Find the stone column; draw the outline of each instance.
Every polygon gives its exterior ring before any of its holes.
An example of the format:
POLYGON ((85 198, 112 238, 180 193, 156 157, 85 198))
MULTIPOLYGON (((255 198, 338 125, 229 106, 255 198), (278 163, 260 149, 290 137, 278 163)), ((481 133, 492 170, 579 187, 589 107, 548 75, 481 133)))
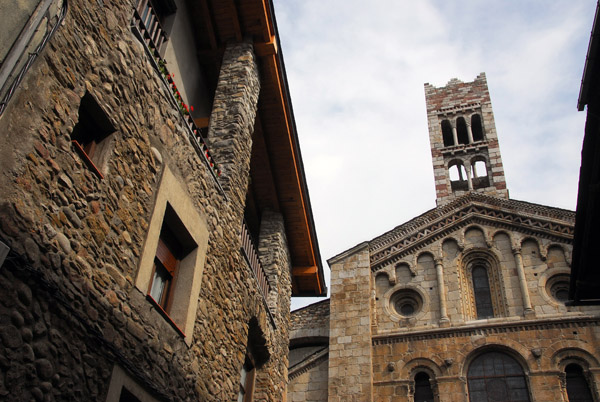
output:
POLYGON ((525 274, 523 266, 522 256, 520 247, 513 247, 512 251, 515 259, 521 292, 524 311, 525 316, 534 316, 534 311, 532 308, 528 291, 527 283, 525 274))
POLYGON ((373 400, 371 325, 371 276, 368 243, 363 243, 339 256, 328 261, 331 268, 330 329, 328 401, 333 402, 353 401, 358 402, 369 402, 373 400))
POLYGON ((449 319, 447 315, 446 297, 446 293, 443 274, 443 264, 441 258, 436 258, 435 262, 437 281, 439 294, 440 316, 440 325, 444 326, 449 325, 449 319))
POLYGON ((457 130, 453 123, 452 128, 452 133, 455 147, 457 145, 459 145, 458 141, 457 130))
POLYGON ((469 144, 470 144, 474 142, 473 138, 472 129, 471 125, 468 123, 466 123, 468 138, 469 144))
POLYGON ((468 184, 468 188, 469 190, 473 190, 473 187, 471 173, 471 166, 469 162, 466 162, 465 166, 464 166, 466 171, 468 184))
POLYGON ((286 394, 286 384, 288 376, 289 333, 290 319, 291 285, 291 260, 286 237, 283 217, 280 213, 269 210, 262 210, 258 247, 258 252, 260 260, 269 282, 271 289, 267 298, 267 303, 277 327, 277 336, 272 337, 272 342, 270 346, 271 358, 257 373, 256 384, 256 391, 279 397, 286 394))
POLYGON ((229 44, 224 53, 210 119, 208 144, 212 153, 222 172, 219 182, 232 200, 242 206, 243 210, 248 182, 252 141, 251 137, 253 132, 260 89, 259 74, 255 59, 252 43, 241 42, 229 44))

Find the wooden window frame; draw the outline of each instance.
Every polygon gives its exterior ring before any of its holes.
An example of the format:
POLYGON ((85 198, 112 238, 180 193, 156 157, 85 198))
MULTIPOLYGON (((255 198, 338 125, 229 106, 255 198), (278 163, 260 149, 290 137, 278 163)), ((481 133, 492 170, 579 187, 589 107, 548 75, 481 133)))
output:
POLYGON ((81 99, 79 110, 79 120, 73 128, 71 135, 72 142, 75 149, 89 169, 101 179, 103 179, 102 168, 112 148, 110 144, 116 129, 102 108, 94 97, 88 91, 81 99))
POLYGON ((245 360, 241 370, 240 371, 240 380, 238 383, 239 387, 238 398, 238 402, 252 402, 254 393, 256 374, 256 364, 252 354, 249 349, 246 353, 245 360), (245 372, 245 376, 241 373, 245 372))

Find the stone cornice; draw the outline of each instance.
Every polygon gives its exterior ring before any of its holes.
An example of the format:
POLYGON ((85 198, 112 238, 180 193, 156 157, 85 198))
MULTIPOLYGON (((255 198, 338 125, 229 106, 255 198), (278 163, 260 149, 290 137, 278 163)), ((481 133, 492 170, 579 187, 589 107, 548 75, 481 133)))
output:
POLYGON ((446 205, 431 210, 379 237, 370 242, 369 246, 370 250, 371 267, 374 272, 388 264, 395 262, 407 254, 445 236, 452 231, 472 223, 481 223, 543 237, 556 241, 572 241, 575 212, 530 203, 487 196, 476 193, 470 193, 446 205))
POLYGON ((373 336, 372 341, 373 346, 422 340, 461 337, 477 335, 488 335, 519 331, 528 331, 542 329, 567 328, 573 328, 591 325, 600 325, 600 316, 584 316, 586 317, 557 318, 534 320, 527 320, 503 323, 488 323, 480 325, 467 325, 458 327, 440 328, 429 330, 416 331, 402 334, 390 334, 373 336))
POLYGON ((288 379, 290 380, 295 378, 308 371, 322 362, 328 359, 329 346, 325 348, 309 356, 309 357, 290 368, 288 374, 288 379))

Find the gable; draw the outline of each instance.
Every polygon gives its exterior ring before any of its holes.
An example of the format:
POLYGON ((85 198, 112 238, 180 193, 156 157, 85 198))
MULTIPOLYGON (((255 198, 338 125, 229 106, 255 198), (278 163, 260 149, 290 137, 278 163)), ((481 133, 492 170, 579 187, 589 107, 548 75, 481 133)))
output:
POLYGON ((436 241, 448 236, 457 231, 473 225, 485 226, 494 232, 498 230, 520 233, 525 236, 531 236, 548 240, 552 242, 572 243, 574 228, 574 212, 515 200, 508 200, 471 193, 447 205, 433 209, 418 217, 369 242, 371 269, 375 271, 401 260, 405 256, 412 254, 436 241))

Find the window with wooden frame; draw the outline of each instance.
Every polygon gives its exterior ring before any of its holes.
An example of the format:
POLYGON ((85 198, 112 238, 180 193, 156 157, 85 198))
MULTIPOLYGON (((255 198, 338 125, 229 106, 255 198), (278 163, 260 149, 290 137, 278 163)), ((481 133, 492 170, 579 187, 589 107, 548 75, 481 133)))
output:
POLYGON ((82 98, 79 107, 79 119, 72 132, 71 137, 73 145, 82 158, 84 162, 98 177, 103 178, 102 171, 106 171, 106 165, 113 146, 113 134, 116 130, 108 117, 93 96, 88 91, 82 98))
POLYGON ((252 354, 249 349, 246 354, 245 361, 240 372, 240 379, 238 384, 239 388, 238 397, 237 402, 251 402, 253 398, 254 385, 255 381, 256 367, 254 359, 252 354))
POLYGON ((147 294, 156 305, 160 306, 161 310, 171 320, 169 315, 173 306, 179 273, 180 262, 193 250, 197 247, 193 239, 171 206, 167 203, 158 241, 155 255, 152 275, 147 294))
POLYGON ((153 269, 152 280, 148 293, 158 305, 160 305, 167 314, 172 303, 172 290, 174 287, 177 276, 178 265, 183 256, 181 250, 181 246, 168 226, 163 223, 160 235, 153 269))

